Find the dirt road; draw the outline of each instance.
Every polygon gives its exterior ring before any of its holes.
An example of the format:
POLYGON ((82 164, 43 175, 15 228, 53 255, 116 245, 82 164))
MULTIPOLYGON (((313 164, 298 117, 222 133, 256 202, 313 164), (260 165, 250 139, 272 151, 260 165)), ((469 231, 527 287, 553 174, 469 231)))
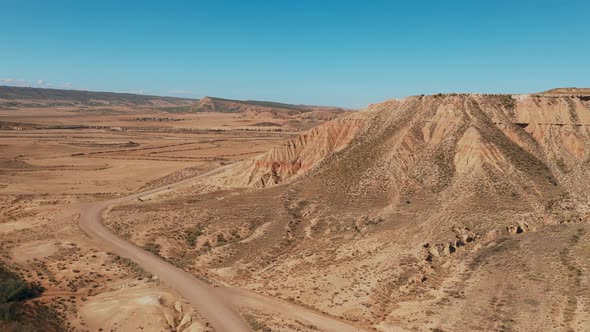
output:
POLYGON ((190 274, 164 261, 160 258, 121 238, 110 231, 101 223, 101 212, 109 206, 152 194, 172 189, 208 176, 216 174, 231 166, 227 165, 192 178, 183 180, 171 185, 161 187, 124 197, 106 201, 93 202, 83 205, 80 213, 79 226, 88 235, 98 241, 104 249, 130 259, 151 273, 158 276, 161 280, 180 294, 218 331, 238 332, 251 330, 236 310, 235 306, 255 308, 307 322, 324 331, 363 331, 359 328, 343 321, 327 316, 278 300, 259 295, 249 291, 231 287, 224 287, 214 288, 190 274))

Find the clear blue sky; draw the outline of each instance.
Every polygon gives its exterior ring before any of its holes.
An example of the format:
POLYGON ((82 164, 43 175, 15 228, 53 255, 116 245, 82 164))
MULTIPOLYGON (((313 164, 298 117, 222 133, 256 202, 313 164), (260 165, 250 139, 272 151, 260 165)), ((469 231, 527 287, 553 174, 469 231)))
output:
POLYGON ((487 1, 309 1, 305 0, 281 1, 58 1, 0 0, 0 84, 46 86, 108 91, 142 91, 146 94, 174 95, 192 97, 210 96, 357 107, 386 99, 414 94, 444 92, 532 92, 559 86, 590 86, 590 1, 503 0, 487 1))

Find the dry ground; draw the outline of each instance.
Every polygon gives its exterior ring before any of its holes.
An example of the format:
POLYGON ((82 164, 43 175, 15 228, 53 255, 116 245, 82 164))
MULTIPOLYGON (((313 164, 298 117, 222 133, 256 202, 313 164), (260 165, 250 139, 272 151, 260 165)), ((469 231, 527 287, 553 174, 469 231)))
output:
MULTIPOLYGON (((40 300, 57 310, 71 329, 84 331, 111 330, 176 331, 209 329, 197 313, 175 293, 132 262, 101 250, 78 229, 74 206, 83 202, 127 195, 142 189, 170 183, 205 172, 219 166, 259 154, 295 135, 294 129, 278 131, 283 120, 260 117, 249 118, 233 114, 206 113, 192 114, 174 114, 148 110, 130 112, 126 107, 111 109, 86 109, 83 113, 71 108, 0 110, 0 224, 0 260, 29 280, 40 281, 47 289, 40 300)), ((248 316, 252 323, 258 319, 254 313, 248 316)))
MULTIPOLYGON (((587 331, 590 326, 590 259, 589 242, 590 194, 590 96, 531 96, 440 94, 386 101, 344 121, 331 122, 264 155, 239 164, 221 176, 142 200, 114 206, 103 213, 106 225, 132 242, 211 283, 228 283, 379 331, 587 331)), ((170 311, 176 296, 127 261, 97 250, 75 227, 75 216, 53 206, 68 200, 72 203, 158 185, 210 168, 194 169, 180 166, 174 175, 146 179, 140 184, 136 173, 110 181, 106 171, 101 179, 118 191, 110 192, 95 184, 83 184, 91 194, 64 195, 61 189, 46 195, 8 194, 7 206, 18 206, 4 214, 2 240, 9 244, 2 254, 32 278, 41 279, 57 291, 82 292, 85 299, 63 309, 74 324, 96 324, 88 315, 99 308, 109 312, 113 297, 135 316, 137 305, 157 303, 152 310, 161 310, 161 329, 170 314, 176 326, 181 314, 170 311), (150 301, 160 295, 162 301, 150 301)), ((143 139, 110 141, 121 146, 79 148, 79 152, 68 151, 71 159, 125 161, 131 170, 137 162, 162 168, 155 163, 209 162, 208 167, 232 161, 228 156, 198 155, 223 149, 210 142, 190 143, 186 155, 181 146, 163 147, 148 139, 154 137, 180 137, 184 135, 230 135, 236 131, 195 133, 179 129, 154 129, 143 139)), ((260 331, 318 330, 315 326, 252 310, 242 312, 252 327, 260 331)), ((285 132, 240 131, 242 139, 227 142, 237 150, 241 141, 252 145, 252 156, 269 135, 287 138, 285 132)), ((4 169, 38 167, 33 159, 10 157, 4 169)), ((82 129, 126 136, 134 130, 105 127, 82 129)), ((205 325, 195 313, 190 320, 205 325)), ((135 130, 144 134, 143 124, 135 130)), ((80 170, 89 174, 101 170, 80 170)))
POLYGON ((195 184, 181 191, 163 195, 149 202, 134 202, 114 207, 104 215, 108 227, 186 270, 201 273, 210 280, 236 285, 382 331, 587 331, 590 327, 590 254, 589 250, 590 100, 587 96, 450 95, 408 97, 371 106, 358 129, 347 121, 331 123, 262 156, 243 163, 208 183, 195 184), (248 179, 227 180, 239 175, 251 174, 274 181, 253 182, 248 179), (231 187, 237 182, 251 187, 231 187), (310 159, 316 163, 302 168, 310 159))

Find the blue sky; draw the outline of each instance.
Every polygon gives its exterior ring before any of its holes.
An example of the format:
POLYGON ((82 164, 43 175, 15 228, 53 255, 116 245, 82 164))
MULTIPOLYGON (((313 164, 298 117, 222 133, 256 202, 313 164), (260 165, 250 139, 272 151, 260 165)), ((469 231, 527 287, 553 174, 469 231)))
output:
POLYGON ((560 86, 590 86, 590 1, 503 1, 306 1, 58 1, 0 0, 0 84, 22 85, 196 97, 208 96, 357 107, 395 97, 442 92, 534 92, 560 86))

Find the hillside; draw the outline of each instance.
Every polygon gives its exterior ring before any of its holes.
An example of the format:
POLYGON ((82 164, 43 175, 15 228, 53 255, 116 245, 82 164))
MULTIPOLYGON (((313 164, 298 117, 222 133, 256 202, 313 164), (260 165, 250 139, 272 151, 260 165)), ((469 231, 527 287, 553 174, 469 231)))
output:
POLYGON ((558 94, 575 95, 586 96, 590 96, 590 88, 580 88, 571 87, 567 88, 557 88, 546 91, 541 94, 558 94))
POLYGON ((204 97, 197 102, 192 109, 192 111, 199 112, 217 112, 238 113, 253 116, 269 116, 277 118, 288 118, 293 117, 311 120, 327 120, 348 111, 344 109, 335 107, 312 106, 304 105, 296 105, 265 101, 239 100, 234 100, 211 97, 204 97))
POLYGON ((193 104, 196 100, 183 98, 143 95, 124 93, 103 92, 72 90, 49 89, 24 87, 0 86, 0 107, 12 108, 19 107, 44 107, 67 106, 157 106, 165 107, 178 106, 184 106, 193 104))
MULTIPOLYGON (((336 149, 331 142, 324 139, 309 139, 321 133, 333 137, 339 135, 340 131, 346 131, 350 124, 354 125, 353 135, 348 135, 345 144, 351 141, 361 124, 369 124, 379 110, 390 108, 395 109, 409 107, 415 112, 417 107, 424 108, 423 102, 430 106, 447 108, 460 107, 462 103, 471 103, 478 109, 479 117, 491 111, 484 108, 491 103, 492 109, 499 108, 494 112, 502 112, 503 115, 493 114, 492 123, 497 126, 515 125, 532 134, 541 132, 545 133, 546 129, 533 128, 537 126, 559 126, 570 125, 583 128, 590 125, 590 118, 584 108, 588 101, 583 97, 558 97, 551 95, 541 95, 533 96, 521 95, 517 96, 501 95, 437 95, 429 97, 411 97, 401 100, 394 100, 379 104, 371 105, 367 110, 321 125, 300 137, 293 140, 285 146, 274 149, 265 154, 236 166, 233 171, 239 170, 248 174, 260 172, 266 175, 243 177, 236 176, 232 173, 227 178, 257 180, 264 176, 268 177, 273 171, 272 165, 286 165, 291 168, 295 162, 305 164, 304 170, 312 169, 315 165, 325 157, 345 147, 340 144, 336 149)), ((563 143, 563 147, 572 154, 583 154, 578 136, 568 134, 568 138, 563 143)), ((432 123, 432 119, 416 120, 426 111, 421 111, 411 119, 418 122, 413 130, 424 131, 425 136, 429 127, 419 128, 421 124, 432 123)), ((473 136, 468 139, 478 139, 480 134, 479 130, 470 128, 469 134, 473 136)), ((440 121, 448 122, 452 120, 443 114, 439 114, 436 123, 440 121)), ((293 175, 303 173, 295 171, 285 175, 280 179, 286 179, 293 175)), ((544 137, 532 136, 539 140, 538 145, 542 143, 544 137)), ((245 185, 258 185, 255 181, 245 182, 245 185)), ((559 160, 564 160, 568 156, 559 156, 559 160)), ((428 135, 436 134, 441 135, 437 130, 428 135)), ((517 134, 509 132, 513 136, 517 134)), ((282 172, 286 171, 283 166, 282 172)))
POLYGON ((0 111, 31 110, 37 114, 40 108, 52 111, 82 112, 109 116, 142 112, 165 112, 178 115, 183 114, 192 114, 200 118, 204 116, 210 118, 218 117, 226 119, 234 114, 235 121, 243 121, 245 126, 250 126, 249 120, 256 120, 253 126, 261 130, 274 130, 298 131, 310 129, 326 121, 334 119, 352 111, 334 107, 295 105, 264 101, 245 101, 206 97, 199 99, 191 99, 122 93, 102 92, 0 86, 0 111), (201 113, 216 113, 220 116, 214 115, 201 113))
POLYGON ((129 205, 116 208, 108 215, 109 225, 124 232, 132 230, 131 240, 143 246, 147 235, 159 246, 159 254, 187 268, 206 267, 208 276, 290 301, 382 331, 401 330, 419 331, 562 330, 588 330, 590 323, 590 103, 585 97, 550 94, 530 95, 443 94, 411 97, 375 104, 358 113, 326 123, 283 146, 233 166, 208 182, 222 189, 202 191, 197 187, 146 205, 129 205), (191 235, 186 243, 179 233, 191 235), (159 220, 155 225, 142 220, 159 220))

